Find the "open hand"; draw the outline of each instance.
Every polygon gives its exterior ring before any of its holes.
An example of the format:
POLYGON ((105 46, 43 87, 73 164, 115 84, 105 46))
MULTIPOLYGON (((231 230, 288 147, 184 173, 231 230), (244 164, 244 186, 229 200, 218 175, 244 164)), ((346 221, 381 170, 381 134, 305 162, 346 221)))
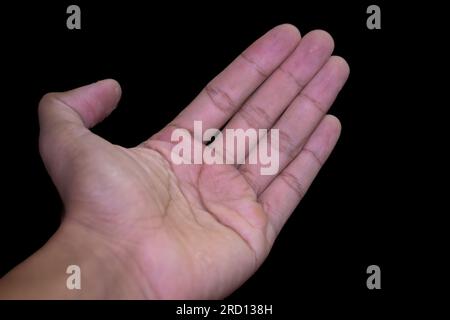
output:
MULTIPOLYGON (((88 298, 118 297, 135 298, 173 298, 200 299, 223 298, 237 288, 253 274, 267 256, 278 233, 303 196, 332 150, 340 134, 340 122, 326 113, 348 77, 349 69, 343 58, 332 56, 333 39, 325 31, 313 31, 301 38, 297 29, 290 25, 281 25, 269 31, 241 54, 221 73, 209 83, 183 111, 162 130, 138 146, 129 149, 112 144, 91 132, 89 128, 101 121, 113 110, 120 98, 120 85, 113 80, 105 80, 67 92, 46 94, 40 102, 39 113, 41 130, 40 147, 43 160, 63 200, 65 211, 60 229, 43 249, 5 277, 4 284, 16 280, 28 264, 37 264, 41 256, 51 254, 57 257, 52 262, 59 265, 79 264, 83 273, 83 288, 80 293, 65 291, 59 296, 49 292, 48 297, 73 297, 76 293, 88 298), (260 175, 260 164, 225 165, 193 164, 175 165, 170 158, 175 142, 171 141, 171 132, 178 127, 193 131, 194 121, 202 121, 204 128, 279 129, 280 171, 275 175, 260 175), (110 284, 99 290, 99 281, 110 284)), ((26 291, 39 296, 39 288, 26 291)))

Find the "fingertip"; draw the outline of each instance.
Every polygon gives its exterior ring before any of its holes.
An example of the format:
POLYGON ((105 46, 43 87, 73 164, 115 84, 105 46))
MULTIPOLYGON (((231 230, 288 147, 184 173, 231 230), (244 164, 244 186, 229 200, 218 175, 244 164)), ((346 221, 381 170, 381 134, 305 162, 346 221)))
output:
POLYGON ((348 77, 350 72, 350 68, 348 63, 343 57, 339 56, 333 56, 329 58, 331 59, 330 60, 333 64, 339 73, 344 75, 347 79, 348 77))
POLYGON ((325 122, 326 120, 327 126, 328 126, 331 133, 338 138, 339 137, 342 130, 342 125, 340 121, 336 116, 329 114, 327 114, 324 119, 325 122))
POLYGON ((334 50, 335 44, 333 37, 326 31, 321 29, 316 29, 307 33, 304 38, 309 37, 313 37, 318 48, 323 48, 325 47, 329 50, 327 50, 330 54, 334 50))
POLYGON ((282 24, 273 28, 266 33, 262 38, 266 39, 270 39, 269 41, 273 47, 284 52, 286 50, 290 52, 300 43, 301 37, 299 30, 295 26, 291 24, 282 24))
POLYGON ((283 23, 285 24, 281 24, 272 29, 273 30, 277 30, 277 32, 281 32, 292 38, 294 40, 295 40, 299 41, 301 38, 301 34, 299 30, 295 25, 288 23, 283 23))
POLYGON ((93 84, 103 86, 109 89, 118 97, 120 97, 122 93, 122 90, 120 85, 118 81, 114 79, 110 78, 106 79, 98 81, 95 83, 93 84))

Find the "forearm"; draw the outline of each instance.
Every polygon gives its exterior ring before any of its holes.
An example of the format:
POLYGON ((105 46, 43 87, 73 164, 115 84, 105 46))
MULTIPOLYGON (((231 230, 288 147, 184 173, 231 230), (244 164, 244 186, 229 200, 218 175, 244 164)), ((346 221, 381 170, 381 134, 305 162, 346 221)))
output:
POLYGON ((11 271, 0 280, 0 299, 133 299, 152 298, 145 286, 136 281, 137 271, 133 269, 133 262, 122 254, 117 253, 113 246, 105 241, 99 234, 93 234, 87 229, 73 223, 63 223, 59 229, 45 245, 34 254, 11 271), (74 288, 70 286, 73 274, 65 272, 70 265, 80 266, 80 289, 74 288), (69 278, 69 286, 67 284, 69 278))

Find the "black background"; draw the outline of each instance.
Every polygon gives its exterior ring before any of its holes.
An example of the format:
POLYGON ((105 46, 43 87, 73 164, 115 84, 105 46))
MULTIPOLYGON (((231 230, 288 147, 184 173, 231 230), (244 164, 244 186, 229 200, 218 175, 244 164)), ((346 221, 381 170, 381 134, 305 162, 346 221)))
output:
POLYGON ((279 300, 292 301, 301 306, 303 301, 341 301, 344 305, 363 304, 376 308, 388 300, 396 299, 407 291, 409 254, 412 245, 404 224, 412 218, 406 205, 415 195, 405 190, 414 189, 414 177, 410 176, 404 155, 410 141, 407 115, 416 112, 406 102, 406 94, 414 90, 412 85, 400 87, 399 82, 416 81, 411 71, 411 31, 402 19, 409 14, 381 1, 340 2, 306 1, 295 2, 279 1, 267 3, 211 2, 181 5, 173 2, 146 5, 124 1, 117 4, 81 1, 60 1, 50 4, 16 5, 3 11, 2 125, 3 201, 5 209, 1 216, 0 275, 4 274, 43 245, 57 228, 62 205, 39 157, 37 143, 38 139, 37 104, 43 94, 50 91, 62 91, 105 78, 114 78, 122 84, 123 96, 119 106, 108 119, 93 130, 112 142, 128 146, 136 145, 160 129, 189 103, 207 82, 220 71, 251 42, 275 25, 288 22, 297 26, 303 35, 316 28, 328 30, 335 39, 335 54, 343 56, 352 68, 350 78, 330 112, 340 118, 343 127, 342 136, 334 152, 279 237, 268 259, 256 274, 230 297, 230 301, 251 301, 268 303, 279 300), (80 4, 82 30, 66 29, 66 7, 71 4, 80 4), (366 268, 372 264, 380 265, 382 274, 382 290, 368 290, 366 268), (371 3, 381 6, 382 30, 368 30, 366 9, 371 3))

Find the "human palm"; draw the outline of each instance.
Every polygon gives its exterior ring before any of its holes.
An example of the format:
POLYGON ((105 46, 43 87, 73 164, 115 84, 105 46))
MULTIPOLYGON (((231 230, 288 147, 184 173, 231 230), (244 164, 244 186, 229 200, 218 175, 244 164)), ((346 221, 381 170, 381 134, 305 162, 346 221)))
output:
POLYGON ((348 77, 348 67, 342 58, 330 57, 333 47, 332 37, 322 31, 313 31, 301 39, 296 29, 288 25, 282 25, 270 31, 251 46, 205 88, 184 111, 162 130, 138 146, 130 149, 111 144, 88 130, 110 113, 120 98, 120 88, 114 80, 107 80, 63 93, 53 93, 45 96, 40 103, 41 154, 49 172, 60 193, 65 206, 64 224, 75 224, 96 235, 124 265, 130 265, 130 277, 147 298, 220 298, 229 294, 253 274, 268 254, 277 234, 298 203, 336 143, 340 129, 338 119, 325 114, 348 77), (276 176, 260 176, 260 164, 188 164, 176 165, 171 160, 172 147, 171 132, 178 127, 192 131, 194 120, 201 120, 206 128, 280 129, 280 171, 276 176))

